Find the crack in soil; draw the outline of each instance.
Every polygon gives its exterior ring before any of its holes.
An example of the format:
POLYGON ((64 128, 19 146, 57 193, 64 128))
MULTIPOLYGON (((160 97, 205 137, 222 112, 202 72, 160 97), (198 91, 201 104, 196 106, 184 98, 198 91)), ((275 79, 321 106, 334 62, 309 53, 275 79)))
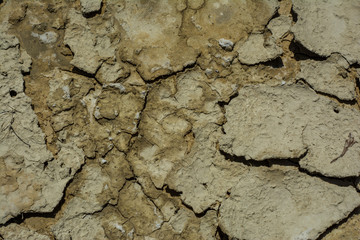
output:
POLYGON ((351 212, 350 214, 343 219, 337 223, 334 224, 328 228, 322 233, 319 236, 316 240, 320 240, 324 239, 327 235, 349 220, 349 219, 355 215, 360 213, 360 206, 356 208, 351 212))
POLYGON ((237 156, 229 154, 219 149, 220 154, 224 156, 226 160, 232 161, 233 162, 237 162, 243 165, 251 167, 272 167, 273 165, 282 166, 290 166, 298 168, 299 171, 308 175, 312 177, 315 177, 320 179, 331 184, 343 187, 351 186, 355 188, 359 192, 356 187, 356 181, 357 177, 345 177, 341 178, 333 177, 328 177, 321 174, 317 172, 311 172, 301 167, 299 163, 301 159, 305 158, 308 152, 307 151, 302 155, 298 158, 279 159, 273 158, 275 159, 269 159, 258 161, 252 159, 246 160, 244 156, 237 156))
POLYGON ((340 104, 343 104, 353 106, 357 105, 357 101, 356 99, 352 100, 345 100, 341 99, 334 95, 320 91, 316 90, 304 79, 300 79, 295 82, 298 83, 296 84, 301 83, 305 85, 315 92, 316 94, 327 97, 336 102, 340 104))

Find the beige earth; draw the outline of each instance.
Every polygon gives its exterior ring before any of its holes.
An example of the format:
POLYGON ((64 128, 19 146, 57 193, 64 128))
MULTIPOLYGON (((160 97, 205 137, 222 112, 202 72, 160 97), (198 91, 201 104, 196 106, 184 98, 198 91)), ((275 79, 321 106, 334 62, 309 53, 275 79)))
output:
POLYGON ((0 0, 0 239, 68 240, 73 239, 115 239, 138 240, 177 239, 316 240, 360 239, 360 55, 359 40, 360 2, 356 0, 256 0, 36 0, 0 0))

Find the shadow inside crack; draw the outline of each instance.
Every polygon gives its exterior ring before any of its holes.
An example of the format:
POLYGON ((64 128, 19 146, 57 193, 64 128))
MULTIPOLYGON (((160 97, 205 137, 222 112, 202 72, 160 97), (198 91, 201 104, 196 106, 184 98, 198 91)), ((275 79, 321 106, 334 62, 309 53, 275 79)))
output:
POLYGON ((263 166, 268 167, 272 167, 273 165, 286 166, 290 166, 299 167, 298 162, 308 153, 306 152, 298 158, 284 159, 268 159, 260 161, 250 159, 248 160, 243 156, 237 156, 229 154, 222 150, 219 150, 221 155, 222 155, 226 158, 225 159, 229 160, 233 162, 237 162, 247 166, 255 167, 259 167, 263 166))
POLYGON ((334 185, 342 187, 348 187, 350 186, 356 189, 356 181, 357 177, 333 177, 325 176, 318 172, 311 172, 306 169, 301 167, 300 164, 301 159, 305 158, 308 152, 308 151, 304 152, 301 156, 297 158, 279 159, 275 158, 271 159, 267 159, 260 161, 250 159, 248 160, 243 156, 238 156, 232 155, 223 151, 224 150, 219 150, 221 155, 225 156, 225 159, 233 162, 237 162, 250 167, 262 167, 283 166, 289 166, 298 168, 299 171, 307 175, 321 179, 321 180, 334 185))
POLYGON ((177 191, 173 189, 171 189, 168 185, 164 185, 163 187, 163 191, 164 189, 166 193, 170 194, 170 196, 175 197, 180 197, 182 193, 181 191, 177 191))
POLYGON ((284 67, 283 61, 282 61, 281 57, 277 57, 277 58, 270 61, 264 62, 259 64, 266 66, 274 68, 280 68, 284 67))
POLYGON ((347 100, 341 99, 338 97, 334 95, 320 91, 319 91, 315 89, 304 79, 300 79, 296 81, 296 84, 303 85, 309 88, 315 92, 320 95, 322 95, 338 102, 342 104, 351 105, 353 105, 352 106, 357 104, 357 100, 356 99, 352 100, 347 100))
POLYGON ((223 232, 220 226, 218 226, 216 230, 216 234, 220 240, 230 240, 229 236, 225 233, 223 232))
POLYGON ((360 214, 360 206, 356 208, 345 218, 326 229, 326 231, 321 234, 316 240, 320 240, 324 239, 327 235, 349 220, 349 219, 355 215, 360 214))
POLYGON ((83 167, 85 163, 80 166, 80 167, 75 173, 73 178, 68 181, 63 190, 63 194, 61 199, 60 200, 51 212, 31 212, 21 213, 15 217, 12 218, 3 224, 0 224, 0 227, 7 226, 13 223, 21 225, 26 219, 37 217, 42 218, 54 219, 56 216, 61 210, 66 200, 66 192, 69 187, 74 180, 76 175, 80 172, 81 172, 83 167))
POLYGON ((294 57, 296 61, 306 60, 310 59, 319 61, 323 61, 327 59, 328 58, 319 55, 311 51, 304 46, 299 42, 298 42, 295 40, 293 40, 290 44, 289 49, 294 53, 294 57))
POLYGON ((292 5, 290 13, 292 17, 293 22, 296 23, 298 20, 298 15, 294 10, 292 5))

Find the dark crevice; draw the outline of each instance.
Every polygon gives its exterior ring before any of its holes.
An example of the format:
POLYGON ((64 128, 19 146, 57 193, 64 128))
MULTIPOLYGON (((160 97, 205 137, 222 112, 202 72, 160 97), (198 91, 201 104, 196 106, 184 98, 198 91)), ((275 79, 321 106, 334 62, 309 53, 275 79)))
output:
MULTIPOLYGON (((136 128, 139 129, 139 127, 141 120, 141 116, 144 111, 146 108, 148 100, 148 97, 150 90, 151 89, 147 89, 144 99, 144 103, 142 109, 140 111, 140 115, 138 121, 136 125, 136 128)), ((137 136, 138 134, 138 130, 136 134, 137 136)))
MULTIPOLYGON (((136 70, 137 72, 145 82, 150 84, 153 83, 157 82, 161 80, 164 80, 170 77, 175 76, 178 74, 183 73, 190 69, 194 68, 196 65, 197 61, 193 61, 195 62, 184 67, 183 68, 182 70, 174 72, 168 73, 170 74, 165 74, 157 77, 153 79, 147 80, 145 80, 141 73, 137 70, 136 70)), ((197 59, 199 56, 199 55, 195 58, 197 59)))
POLYGON ((180 197, 182 193, 181 191, 177 191, 173 189, 169 188, 169 187, 168 185, 164 185, 163 187, 163 191, 164 190, 173 197, 180 197))
POLYGON ((216 235, 218 235, 220 240, 230 240, 229 236, 223 232, 221 228, 220 227, 219 225, 216 230, 216 235))
POLYGON ((360 94, 359 96, 360 92, 360 82, 359 78, 357 78, 355 79, 356 85, 356 87, 358 91, 357 92, 358 96, 357 97, 358 102, 357 103, 359 107, 360 105, 360 94))
POLYGON ((292 17, 293 22, 296 23, 298 20, 298 15, 294 10, 292 5, 292 7, 290 13, 292 17))
POLYGON ((138 182, 137 179, 137 177, 135 176, 128 178, 124 178, 128 181, 131 181, 138 182))
POLYGON ((325 176, 318 172, 311 172, 306 169, 302 168, 303 167, 298 166, 299 171, 313 177, 319 178, 324 181, 331 184, 342 187, 346 187, 351 186, 355 188, 356 190, 356 177, 341 177, 341 178, 325 176))
POLYGON ((23 86, 23 90, 22 90, 24 94, 25 92, 25 95, 27 95, 26 92, 26 81, 24 77, 23 79, 23 84, 22 82, 23 86))
POLYGON ((284 67, 283 61, 282 61, 281 57, 277 57, 276 59, 269 61, 261 63, 259 64, 262 65, 274 68, 280 68, 284 67))
POLYGON ((336 229, 340 226, 346 222, 352 217, 357 214, 360 214, 360 206, 356 208, 348 215, 348 216, 340 221, 341 222, 336 223, 328 228, 327 227, 326 231, 321 234, 316 240, 320 240, 324 239, 327 235, 335 229, 336 229))
POLYGON ((182 205, 186 207, 188 209, 192 211, 197 218, 201 218, 204 217, 209 210, 212 210, 212 208, 210 207, 199 213, 196 213, 193 208, 193 207, 187 204, 181 199, 182 205))
POLYGON ((310 59, 319 61, 323 61, 327 59, 328 58, 319 55, 311 51, 302 45, 300 42, 293 41, 290 43, 289 50, 292 51, 294 53, 294 57, 296 61, 306 60, 310 59))
POLYGON ((17 96, 18 93, 14 90, 10 90, 9 93, 12 98, 17 96))
POLYGON ((201 218, 206 215, 206 213, 210 210, 212 210, 212 208, 210 207, 199 213, 196 213, 193 208, 193 207, 186 203, 180 198, 182 193, 181 191, 177 191, 173 189, 171 189, 168 185, 164 185, 162 189, 167 193, 170 194, 171 197, 178 198, 181 200, 182 205, 194 213, 197 218, 201 218))
POLYGON ((266 29, 267 27, 272 20, 278 17, 280 17, 280 15, 278 11, 278 8, 275 13, 273 15, 268 21, 266 25, 266 29))
POLYGON ((240 95, 238 94, 240 93, 236 92, 234 94, 230 96, 229 101, 219 101, 218 104, 222 109, 223 107, 224 109, 225 105, 229 105, 230 101, 235 98, 240 95))
POLYGON ((88 78, 95 78, 95 74, 91 74, 76 67, 73 67, 71 71, 73 73, 84 76, 88 78))
POLYGON ((288 166, 297 167, 299 171, 307 175, 318 178, 326 182, 337 186, 344 187, 353 186, 356 190, 356 177, 340 177, 342 178, 335 177, 331 177, 325 176, 318 172, 311 172, 306 169, 302 168, 299 163, 301 159, 305 158, 307 151, 298 158, 280 159, 268 159, 260 161, 252 160, 246 160, 244 156, 238 156, 232 155, 227 153, 222 150, 219 150, 222 155, 228 160, 240 163, 246 166, 255 167, 271 167, 275 165, 278 166, 288 166))
POLYGON ((45 161, 43 164, 43 171, 47 169, 46 168, 48 167, 49 162, 53 160, 53 159, 49 161, 45 161))
POLYGON ((256 167, 260 167, 264 166, 266 167, 270 167, 274 165, 287 166, 298 166, 297 164, 300 160, 301 159, 306 156, 307 152, 306 152, 298 158, 284 159, 268 159, 260 161, 249 159, 251 160, 245 160, 247 159, 243 156, 238 156, 232 155, 223 151, 224 150, 219 150, 221 155, 222 155, 226 158, 225 159, 229 160, 233 162, 237 162, 247 166, 256 167))
MULTIPOLYGON (((30 71, 25 71, 27 72, 21 71, 22 75, 25 76, 29 76, 30 75, 30 71)), ((31 66, 30 69, 31 71, 31 66)))
MULTIPOLYGON (((352 100, 345 100, 341 99, 334 95, 332 95, 328 93, 323 93, 325 92, 315 90, 307 81, 303 79, 300 79, 296 81, 297 84, 300 83, 305 85, 311 89, 316 93, 323 96, 327 97, 338 102, 342 104, 350 105, 353 106, 357 104, 357 100, 356 99, 352 100)), ((337 113, 339 113, 340 110, 336 108, 333 110, 337 113)))
MULTIPOLYGON (((217 103, 219 106, 221 110, 221 111, 224 115, 225 117, 226 111, 225 107, 227 104, 228 106, 230 102, 239 95, 238 91, 237 90, 234 94, 229 97, 229 101, 218 101, 217 103)), ((225 118, 225 121, 224 121, 220 124, 217 125, 221 126, 221 130, 223 134, 226 134, 224 129, 223 126, 227 121, 225 118)))
POLYGON ((63 190, 63 194, 61 199, 59 202, 51 212, 32 212, 22 213, 3 224, 0 224, 0 227, 4 227, 9 225, 13 223, 20 225, 21 224, 27 219, 35 217, 46 218, 55 218, 57 214, 58 214, 65 202, 66 195, 66 191, 70 185, 73 181, 75 177, 82 169, 85 164, 84 162, 76 172, 73 177, 65 186, 63 190))
MULTIPOLYGON (((69 49, 71 54, 66 54, 62 53, 63 56, 72 56, 73 57, 74 56, 74 52, 71 50, 70 46, 66 44, 65 46, 64 44, 65 48, 69 49)), ((66 27, 67 26, 63 27, 66 28, 66 27)))

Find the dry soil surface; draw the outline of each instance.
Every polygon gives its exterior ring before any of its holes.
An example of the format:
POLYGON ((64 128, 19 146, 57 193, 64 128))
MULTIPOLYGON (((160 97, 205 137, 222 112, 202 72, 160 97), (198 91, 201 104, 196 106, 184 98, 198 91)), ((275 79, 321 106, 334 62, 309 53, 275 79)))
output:
POLYGON ((311 239, 360 239, 360 82, 360 2, 356 0, 158 0, 0 0, 0 239, 68 240, 87 239, 127 239, 131 240, 184 239, 304 240, 311 239))

